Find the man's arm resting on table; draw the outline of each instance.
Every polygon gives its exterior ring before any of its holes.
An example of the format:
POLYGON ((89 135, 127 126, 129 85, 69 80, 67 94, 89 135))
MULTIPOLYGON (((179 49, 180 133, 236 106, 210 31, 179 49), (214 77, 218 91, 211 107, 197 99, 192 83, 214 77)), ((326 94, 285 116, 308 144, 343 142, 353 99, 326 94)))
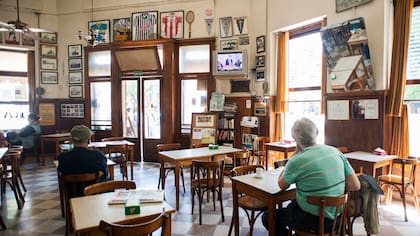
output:
POLYGON ((285 181, 283 177, 283 175, 284 169, 283 169, 278 179, 278 185, 281 189, 283 191, 289 188, 290 184, 285 181))

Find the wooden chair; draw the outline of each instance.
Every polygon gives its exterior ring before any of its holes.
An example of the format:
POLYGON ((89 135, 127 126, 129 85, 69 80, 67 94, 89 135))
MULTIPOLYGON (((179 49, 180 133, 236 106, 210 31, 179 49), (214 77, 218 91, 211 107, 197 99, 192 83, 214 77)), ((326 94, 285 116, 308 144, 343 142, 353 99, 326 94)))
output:
POLYGON ((231 176, 231 171, 236 167, 241 166, 248 165, 250 161, 250 157, 251 157, 250 151, 246 150, 244 150, 242 151, 233 153, 232 156, 227 156, 231 161, 232 162, 228 164, 226 159, 225 161, 225 165, 224 174, 226 176, 231 176))
MULTIPOLYGON (((3 220, 2 216, 0 214, 0 225, 2 229, 2 230, 6 230, 7 229, 6 225, 3 220)), ((0 165, 0 175, 3 171, 3 167, 4 166, 0 165)))
MULTIPOLYGON (((238 201, 238 206, 244 210, 247 216, 250 227, 249 235, 252 236, 253 232, 253 227, 256 220, 264 211, 268 209, 268 206, 263 202, 258 199, 251 196, 245 195, 239 192, 238 201), (258 213, 255 215, 256 211, 258 213)), ((232 177, 242 175, 248 174, 255 173, 257 168, 265 168, 261 165, 245 165, 243 166, 239 166, 234 168, 231 175, 232 177)), ((228 235, 230 236, 233 228, 233 218, 232 218, 230 226, 228 235)))
POLYGON ((34 146, 30 148, 24 148, 22 152, 22 163, 26 158, 27 157, 31 155, 35 156, 38 162, 41 162, 40 155, 40 134, 34 134, 33 139, 34 137, 34 146))
POLYGON ((276 169, 280 167, 284 167, 288 161, 290 159, 285 159, 281 160, 278 160, 273 163, 274 164, 274 168, 276 169))
POLYGON ((344 146, 340 146, 336 148, 338 149, 338 150, 343 153, 347 153, 350 152, 348 148, 349 147, 344 146))
POLYGON ((113 161, 118 165, 120 166, 120 170, 122 177, 123 181, 124 179, 128 180, 128 175, 127 160, 129 153, 127 144, 107 144, 106 147, 106 151, 105 156, 109 159, 113 161))
POLYGON ((76 174, 65 174, 59 173, 59 178, 61 190, 63 197, 64 204, 65 208, 66 228, 66 236, 70 233, 72 225, 72 220, 70 208, 70 200, 71 198, 83 196, 83 191, 86 186, 99 182, 100 172, 96 173, 76 174))
POLYGON ((388 187, 385 197, 388 203, 391 203, 393 190, 397 189, 402 199, 404 210, 404 218, 407 222, 406 203, 406 193, 408 189, 411 189, 414 196, 414 200, 417 211, 420 209, 419 206, 415 184, 415 175, 416 171, 417 159, 405 159, 399 158, 392 160, 392 164, 390 168, 389 173, 379 176, 378 179, 379 184, 385 193, 384 186, 388 187))
POLYGON ((251 164, 259 164, 264 165, 267 160, 266 154, 265 143, 270 142, 270 138, 265 136, 257 136, 259 137, 255 137, 253 141, 252 152, 252 160, 251 164), (256 163, 255 161, 256 158, 256 163))
MULTIPOLYGON (((163 151, 178 150, 182 148, 181 144, 179 143, 168 143, 164 144, 158 144, 157 147, 157 151, 159 152, 163 151)), ((164 175, 165 181, 167 176, 172 170, 175 174, 175 165, 171 163, 165 162, 164 164, 164 168, 165 172, 164 175)), ((180 171, 182 182, 184 192, 185 194, 185 189, 184 178, 183 169, 181 166, 180 171)), ((159 175, 158 186, 158 190, 160 187, 160 185, 164 180, 161 179, 161 175, 159 175)), ((157 155, 159 155, 159 159, 161 158, 160 154, 157 155)), ((160 163, 162 163, 161 160, 160 163)))
POLYGON ((169 214, 163 213, 157 216, 155 215, 149 216, 144 219, 146 222, 142 223, 127 225, 123 225, 114 223, 110 223, 103 220, 100 221, 99 225, 99 229, 103 232, 108 236, 120 236, 143 235, 152 235, 153 232, 161 228, 161 236, 170 236, 171 228, 171 218, 169 214))
POLYGON ((197 195, 199 203, 199 220, 200 226, 202 223, 202 206, 205 193, 212 193, 214 210, 216 210, 216 192, 220 204, 222 220, 224 223, 223 200, 222 193, 223 177, 224 161, 209 161, 193 160, 191 167, 191 184, 192 214, 194 213, 194 209, 195 195, 197 195))
POLYGON ((307 196, 307 202, 311 204, 319 205, 319 217, 318 232, 305 232, 298 229, 289 228, 289 235, 292 235, 292 231, 294 231, 295 235, 302 236, 314 236, 318 235, 321 236, 344 235, 345 230, 346 218, 347 203, 348 195, 344 193, 344 195, 334 197, 334 196, 307 196), (326 232, 326 229, 324 228, 325 220, 325 211, 326 207, 334 207, 335 209, 334 219, 331 232, 326 232))
POLYGON ((20 168, 20 161, 22 153, 18 151, 9 151, 3 156, 2 160, 1 185, 1 192, 2 198, 6 191, 6 185, 9 185, 13 192, 17 203, 18 209, 22 209, 25 201, 24 198, 24 194, 23 194, 19 184, 20 168))
POLYGON ((115 191, 115 189, 136 189, 136 184, 134 181, 122 180, 112 180, 114 181, 109 181, 97 183, 88 186, 84 188, 84 195, 92 195, 111 191, 115 191))
POLYGON ((11 152, 11 151, 16 152, 20 152, 21 154, 18 162, 19 166, 19 168, 17 168, 17 172, 16 174, 18 178, 18 180, 24 191, 25 192, 27 192, 26 186, 24 184, 20 169, 20 166, 23 162, 23 150, 24 152, 23 146, 15 145, 11 146, 13 147, 9 147, 8 151, 11 152))

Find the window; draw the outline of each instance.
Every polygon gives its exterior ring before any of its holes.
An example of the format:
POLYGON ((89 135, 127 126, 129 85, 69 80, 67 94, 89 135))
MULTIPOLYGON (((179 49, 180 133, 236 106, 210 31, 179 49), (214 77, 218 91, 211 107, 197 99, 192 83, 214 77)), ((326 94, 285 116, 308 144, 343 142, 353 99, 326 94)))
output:
POLYGON ((321 24, 317 24, 315 28, 306 28, 303 30, 290 31, 290 36, 287 47, 288 54, 287 57, 287 89, 286 100, 288 105, 288 109, 285 115, 285 120, 284 139, 292 139, 291 128, 295 120, 303 116, 307 117, 313 120, 317 126, 319 131, 317 143, 324 143, 324 115, 321 114, 322 80, 323 67, 322 60, 322 43, 319 31, 321 24))
POLYGON ((199 80, 193 79, 191 80, 182 80, 181 83, 181 133, 190 133, 191 131, 192 117, 192 113, 207 112, 207 87, 206 80, 199 80))

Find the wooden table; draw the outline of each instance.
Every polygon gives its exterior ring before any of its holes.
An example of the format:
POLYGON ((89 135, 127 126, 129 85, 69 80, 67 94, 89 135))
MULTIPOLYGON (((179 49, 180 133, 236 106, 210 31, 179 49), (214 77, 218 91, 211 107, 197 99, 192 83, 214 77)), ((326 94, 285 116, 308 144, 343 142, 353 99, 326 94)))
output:
POLYGON ((165 189, 165 176, 164 163, 167 162, 173 163, 175 166, 175 178, 176 200, 176 209, 179 210, 179 185, 180 167, 186 165, 191 165, 193 159, 197 159, 210 158, 216 155, 226 154, 239 152, 244 150, 231 147, 223 146, 219 146, 219 148, 215 150, 211 150, 207 147, 186 149, 167 151, 163 151, 159 152, 161 165, 160 171, 160 175, 162 180, 162 188, 165 189))
MULTIPOLYGON (((70 199, 70 204, 72 215, 72 219, 75 235, 104 235, 99 233, 99 224, 100 220, 104 220, 108 222, 123 224, 133 224, 140 223, 154 215, 159 215, 163 210, 170 214, 175 212, 175 209, 165 202, 157 203, 147 203, 141 204, 140 214, 132 215, 125 215, 124 204, 108 205, 109 200, 113 198, 115 192, 109 192, 95 195, 73 198, 70 199)), ((171 226, 169 221, 169 230, 171 226)))
POLYGON ((60 151, 60 147, 59 146, 60 142, 71 139, 70 138, 70 133, 54 133, 56 134, 52 134, 40 135, 41 150, 42 164, 43 165, 45 165, 45 150, 44 143, 49 141, 50 142, 55 142, 56 151, 55 154, 55 159, 56 159, 60 151))
POLYGON ((266 155, 266 171, 268 168, 268 153, 270 150, 273 151, 283 152, 284 154, 284 158, 287 159, 288 157, 288 153, 290 152, 294 152, 296 149, 296 143, 289 143, 291 144, 280 142, 272 142, 270 143, 265 143, 266 155))
POLYGON ((280 173, 283 168, 279 168, 263 172, 263 178, 255 178, 255 174, 244 175, 231 178, 232 182, 233 206, 233 213, 234 231, 236 236, 240 235, 239 234, 239 227, 238 192, 245 193, 245 194, 256 198, 266 203, 268 207, 269 215, 270 213, 269 222, 269 236, 275 236, 276 218, 276 205, 280 204, 284 201, 294 199, 296 198, 295 185, 291 185, 291 187, 285 191, 281 191, 277 183, 278 178, 280 173))
POLYGON ((348 160, 351 165, 356 172, 360 171, 360 167, 363 167, 363 172, 376 178, 377 174, 376 176, 377 169, 382 168, 384 174, 386 170, 387 171, 393 159, 397 158, 397 156, 395 155, 376 155, 369 152, 358 151, 354 152, 346 153, 344 155, 348 160))

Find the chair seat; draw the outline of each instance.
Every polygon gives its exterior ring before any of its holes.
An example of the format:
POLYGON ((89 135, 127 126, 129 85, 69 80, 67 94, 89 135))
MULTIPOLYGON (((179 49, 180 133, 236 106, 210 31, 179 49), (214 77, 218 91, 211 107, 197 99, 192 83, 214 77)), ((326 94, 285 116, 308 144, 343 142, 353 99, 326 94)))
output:
POLYGON ((239 207, 254 211, 259 211, 267 209, 268 207, 265 203, 251 196, 246 195, 238 198, 238 203, 239 207))
MULTIPOLYGON (((378 180, 387 183, 402 183, 402 176, 394 175, 383 175, 378 177, 378 180)), ((410 178, 404 178, 404 183, 407 184, 411 182, 410 178)))

